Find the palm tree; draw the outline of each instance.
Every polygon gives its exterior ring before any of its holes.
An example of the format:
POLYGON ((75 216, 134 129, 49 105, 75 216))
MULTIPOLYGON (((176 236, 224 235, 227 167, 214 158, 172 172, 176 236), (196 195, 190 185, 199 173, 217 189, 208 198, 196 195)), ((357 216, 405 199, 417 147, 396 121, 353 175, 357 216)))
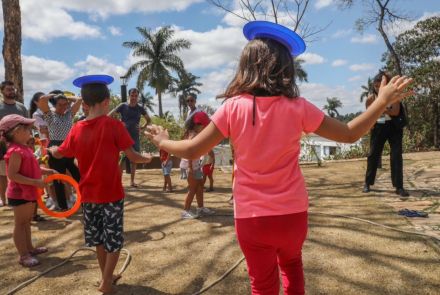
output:
POLYGON ((5 70, 5 79, 14 82, 17 92, 17 100, 23 103, 23 78, 22 73, 21 50, 21 12, 19 0, 10 0, 6 1, 2 1, 3 18, 4 26, 3 58, 5 70))
POLYGON ((336 109, 342 107, 342 103, 337 97, 333 97, 331 98, 327 98, 327 103, 324 107, 324 108, 322 109, 327 110, 328 115, 333 118, 337 116, 338 117, 340 116, 338 110, 336 109))
POLYGON ((138 72, 137 84, 137 88, 142 92, 146 82, 150 87, 154 88, 158 96, 159 108, 159 116, 163 118, 162 99, 162 94, 168 89, 172 79, 171 72, 179 72, 183 70, 184 66, 182 60, 177 54, 180 50, 189 48, 191 44, 188 40, 182 39, 172 39, 175 31, 168 26, 161 28, 155 32, 144 27, 136 27, 143 38, 143 41, 130 41, 122 43, 124 47, 132 49, 132 55, 142 59, 130 66, 123 78, 129 78, 138 72))
POLYGON ((174 95, 178 97, 179 110, 181 118, 186 119, 185 117, 187 113, 188 109, 186 99, 189 94, 193 94, 193 95, 202 93, 197 87, 204 85, 196 80, 200 78, 192 74, 192 73, 184 71, 178 72, 178 79, 174 78, 172 79, 172 83, 170 86, 170 90, 174 95))
POLYGON ((303 68, 302 65, 304 62, 305 61, 300 58, 295 58, 294 61, 294 66, 297 80, 298 80, 301 82, 308 82, 308 77, 306 72, 303 68))
POLYGON ((149 92, 144 93, 146 94, 141 93, 141 102, 143 107, 148 109, 150 112, 154 113, 154 111, 153 106, 157 106, 156 105, 153 101, 154 98, 153 97, 149 92))
POLYGON ((360 98, 360 102, 361 102, 369 96, 372 91, 373 83, 372 79, 369 76, 367 83, 367 85, 363 85, 361 86, 362 92, 360 98))

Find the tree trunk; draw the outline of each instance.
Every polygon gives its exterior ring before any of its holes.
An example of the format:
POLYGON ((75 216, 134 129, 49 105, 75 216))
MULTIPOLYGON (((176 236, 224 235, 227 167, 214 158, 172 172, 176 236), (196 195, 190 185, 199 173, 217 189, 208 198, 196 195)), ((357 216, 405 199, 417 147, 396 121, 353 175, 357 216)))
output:
POLYGON ((162 91, 160 90, 157 91, 158 96, 158 100, 159 112, 159 117, 161 118, 165 117, 163 116, 162 101, 162 91))
POLYGON ((2 0, 4 26, 3 55, 5 70, 5 79, 14 82, 17 92, 17 100, 23 103, 23 80, 22 73, 21 50, 21 14, 19 0, 2 0))

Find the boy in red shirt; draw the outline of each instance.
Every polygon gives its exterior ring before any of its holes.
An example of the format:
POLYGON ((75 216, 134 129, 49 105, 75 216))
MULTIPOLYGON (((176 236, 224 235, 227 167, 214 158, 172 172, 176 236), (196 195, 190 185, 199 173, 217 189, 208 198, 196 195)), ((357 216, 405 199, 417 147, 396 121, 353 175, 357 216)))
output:
POLYGON ((110 95, 107 85, 113 81, 113 77, 102 75, 79 77, 73 82, 75 86, 81 87, 81 95, 85 104, 89 107, 89 113, 86 119, 74 125, 66 139, 60 147, 53 147, 49 150, 55 158, 70 157, 75 157, 78 161, 81 178, 79 185, 82 198, 85 240, 87 247, 96 246, 97 256, 102 274, 102 280, 99 287, 99 291, 107 293, 112 291, 112 284, 121 277, 113 275, 123 244, 123 205, 124 193, 121 181, 121 174, 118 163, 120 150, 124 152, 130 161, 138 163, 147 163, 151 161, 151 155, 141 155, 132 149, 133 141, 123 124, 119 121, 106 115, 109 111, 110 95))

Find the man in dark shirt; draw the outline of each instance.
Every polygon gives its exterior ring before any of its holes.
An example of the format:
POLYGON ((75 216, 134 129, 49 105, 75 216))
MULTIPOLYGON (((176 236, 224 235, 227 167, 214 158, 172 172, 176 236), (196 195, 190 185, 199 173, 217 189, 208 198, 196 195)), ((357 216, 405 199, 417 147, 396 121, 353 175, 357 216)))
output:
MULTIPOLYGON (((115 113, 119 113, 121 116, 121 120, 124 124, 135 143, 134 143, 133 147, 138 153, 140 150, 140 136, 139 138, 140 129, 144 129, 148 123, 150 125, 151 120, 147 113, 145 109, 138 104, 139 96, 139 91, 135 87, 129 90, 129 103, 121 103, 107 115, 111 116, 115 113), (144 126, 140 127, 140 120, 142 115, 145 118, 146 122, 144 126)), ((136 163, 131 163, 131 187, 137 187, 137 186, 134 180, 136 171, 136 163)))

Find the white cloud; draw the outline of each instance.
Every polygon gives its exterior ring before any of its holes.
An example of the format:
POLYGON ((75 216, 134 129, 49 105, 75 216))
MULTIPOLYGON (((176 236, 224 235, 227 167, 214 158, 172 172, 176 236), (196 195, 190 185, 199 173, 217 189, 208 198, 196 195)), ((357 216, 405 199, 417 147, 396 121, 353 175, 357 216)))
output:
POLYGON ((363 78, 359 75, 351 77, 347 80, 350 82, 353 82, 361 80, 363 78))
POLYGON ((348 89, 344 86, 330 86, 318 83, 306 83, 304 84, 300 84, 299 87, 301 92, 301 96, 305 98, 313 103, 318 107, 319 107, 321 110, 326 103, 326 97, 338 97, 343 104, 343 106, 340 112, 342 114, 352 112, 357 112, 363 108, 358 98, 360 94, 360 90, 352 90, 348 89))
POLYGON ((34 92, 40 91, 47 92, 61 86, 65 80, 70 79, 75 75, 75 70, 71 68, 63 62, 59 61, 46 59, 35 56, 22 56, 23 70, 23 78, 25 99, 29 98, 34 92))
POLYGON ((113 64, 108 61, 108 60, 91 55, 88 55, 86 60, 75 63, 75 67, 76 67, 78 71, 78 75, 102 74, 106 74, 112 76, 117 80, 118 78, 122 76, 126 73, 126 69, 124 67, 113 64))
POLYGON ((352 33, 352 29, 343 30, 345 29, 341 30, 339 30, 332 34, 331 37, 335 39, 342 38, 348 36, 352 33))
POLYGON ((373 64, 361 63, 363 64, 354 64, 349 67, 350 70, 355 72, 360 71, 371 71, 375 69, 377 67, 373 64))
POLYGON ((113 26, 110 26, 108 29, 111 34, 111 35, 116 36, 118 36, 122 35, 122 31, 121 28, 113 26))
POLYGON ((398 20, 396 21, 392 24, 386 27, 385 30, 388 35, 396 37, 402 33, 409 30, 413 29, 415 25, 419 22, 432 17, 439 16, 440 16, 440 11, 436 11, 438 12, 426 12, 418 19, 413 21, 403 20, 398 20))
MULTIPOLYGON (((23 37, 45 42, 54 38, 65 37, 74 39, 85 38, 97 38, 102 36, 101 29, 95 25, 75 20, 71 14, 71 12, 87 13, 91 19, 96 21, 99 18, 105 18, 111 15, 127 14, 131 12, 142 13, 148 13, 168 11, 181 11, 193 4, 201 2, 204 0, 170 0, 166 1, 146 0, 74 0, 59 0, 55 1, 51 0, 22 0, 20 3, 22 15, 22 25, 23 37)), ((0 13, 0 23, 4 22, 0 13)))
POLYGON ((333 5, 333 0, 317 0, 314 6, 315 6, 315 8, 319 10, 320 9, 324 8, 331 5, 332 3, 333 5))
POLYGON ((348 63, 348 61, 343 59, 337 59, 333 61, 332 64, 333 67, 339 67, 344 65, 348 63))
POLYGON ((352 43, 371 44, 379 42, 378 41, 377 36, 373 34, 367 34, 367 35, 352 37, 351 40, 352 43))
POLYGON ((300 55, 299 58, 305 61, 305 64, 321 64, 325 62, 325 61, 324 57, 314 53, 304 53, 300 55))
POLYGON ((226 28, 220 26, 210 31, 204 32, 198 32, 191 30, 181 30, 177 29, 175 36, 177 38, 183 38, 191 41, 192 45, 190 50, 183 50, 180 55, 184 61, 185 65, 189 70, 200 69, 210 69, 225 65, 238 60, 242 49, 247 42, 247 41, 242 34, 241 28, 228 27, 226 28))

